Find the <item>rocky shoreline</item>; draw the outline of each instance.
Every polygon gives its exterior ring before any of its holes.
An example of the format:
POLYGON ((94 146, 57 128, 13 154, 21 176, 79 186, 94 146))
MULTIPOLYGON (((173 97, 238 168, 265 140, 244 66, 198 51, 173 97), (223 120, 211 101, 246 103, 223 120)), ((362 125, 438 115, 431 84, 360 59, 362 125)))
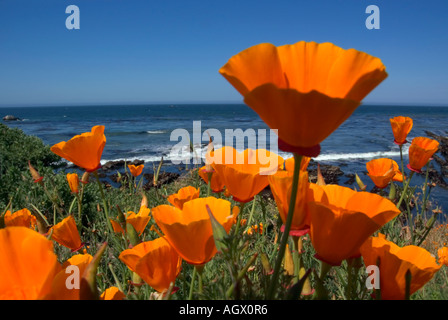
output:
MULTIPOLYGON (((428 137, 437 140, 440 144, 439 151, 432 157, 437 165, 431 164, 429 168, 429 181, 443 188, 448 190, 448 136, 441 136, 429 131, 425 131, 428 137)), ((146 163, 142 160, 136 160, 129 162, 121 159, 116 161, 110 161, 104 164, 98 172, 101 179, 105 182, 106 186, 111 186, 110 182, 118 186, 127 181, 128 177, 122 173, 126 165, 140 165, 146 163)), ((356 182, 354 173, 346 173, 342 170, 343 165, 337 165, 319 164, 320 170, 324 179, 327 184, 337 184, 351 186, 355 184, 356 182)), ((161 170, 158 179, 158 183, 155 187, 153 183, 154 173, 142 173, 146 181, 143 186, 143 189, 148 190, 154 187, 158 188, 162 186, 173 182, 181 177, 185 168, 170 166, 165 164, 161 170), (163 169, 163 168, 170 168, 169 172, 163 169)), ((308 167, 310 180, 315 183, 317 180, 318 162, 311 160, 308 167)), ((378 192, 375 187, 370 192, 378 192)), ((367 174, 365 172, 358 173, 363 180, 361 173, 367 174)))

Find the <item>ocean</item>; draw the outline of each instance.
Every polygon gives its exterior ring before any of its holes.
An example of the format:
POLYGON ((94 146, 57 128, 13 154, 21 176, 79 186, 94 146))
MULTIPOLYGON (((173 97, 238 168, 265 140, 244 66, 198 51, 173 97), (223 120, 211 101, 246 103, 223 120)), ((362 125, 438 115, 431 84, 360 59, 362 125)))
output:
MULTIPOLYGON (((24 107, 0 108, 0 118, 10 114, 22 119, 22 121, 3 121, 7 126, 21 128, 25 133, 39 137, 47 144, 52 145, 61 141, 65 141, 78 134, 89 131, 94 125, 104 125, 107 141, 102 158, 102 163, 113 160, 145 160, 145 172, 152 172, 152 162, 158 163, 163 156, 164 162, 163 171, 176 171, 180 166, 186 167, 179 162, 190 156, 188 145, 182 154, 173 152, 173 148, 181 142, 189 144, 187 138, 191 139, 197 157, 205 153, 208 140, 207 131, 222 134, 222 144, 235 146, 236 140, 226 141, 225 136, 226 130, 235 130, 240 129, 248 135, 244 147, 263 147, 259 133, 266 132, 268 149, 270 144, 269 129, 253 110, 242 104, 193 104, 167 105, 131 105, 24 107), (201 134, 194 137, 194 129, 201 134)), ((426 136, 425 130, 441 135, 447 135, 448 107, 414 106, 361 105, 346 122, 321 144, 321 154, 314 160, 320 163, 340 166, 345 174, 357 173, 370 190, 374 186, 366 174, 365 163, 375 158, 388 157, 400 162, 400 154, 398 146, 393 143, 393 136, 389 119, 396 116, 407 116, 413 118, 414 126, 408 137, 408 142, 418 136, 426 136)), ((438 186, 432 190, 433 199, 443 207, 445 213, 448 209, 448 191, 438 186)), ((408 163, 407 155, 409 144, 404 146, 404 163, 408 163)), ((413 183, 423 183, 422 177, 415 176, 413 183)), ((279 151, 280 155, 287 159, 290 154, 279 151)), ((347 178, 341 177, 341 186, 347 178)), ((220 147, 219 142, 214 147, 220 147)))

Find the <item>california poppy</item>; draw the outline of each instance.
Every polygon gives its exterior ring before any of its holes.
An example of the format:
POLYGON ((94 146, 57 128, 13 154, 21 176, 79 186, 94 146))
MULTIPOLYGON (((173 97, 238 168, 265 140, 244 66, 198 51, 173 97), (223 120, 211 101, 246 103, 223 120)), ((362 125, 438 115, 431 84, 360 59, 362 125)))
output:
POLYGON ((78 193, 79 185, 79 178, 77 173, 68 173, 66 176, 68 183, 72 193, 78 193))
POLYGON ((392 160, 392 163, 394 168, 395 174, 392 181, 403 182, 404 178, 403 173, 400 171, 398 163, 396 161, 392 160))
POLYGON ((379 234, 379 237, 370 237, 361 247, 361 253, 366 266, 376 265, 379 260, 379 269, 381 298, 387 300, 401 300, 405 298, 406 282, 406 272, 411 272, 410 294, 414 293, 426 284, 440 268, 441 266, 437 264, 434 257, 427 251, 420 247, 412 245, 400 247, 392 242, 386 240, 384 235, 379 234))
POLYGON ((50 147, 52 152, 82 168, 83 168, 87 171, 92 172, 96 170, 100 167, 100 162, 103 150, 106 143, 106 138, 104 134, 105 126, 94 126, 90 132, 83 133, 75 136, 67 142, 63 141, 50 147))
POLYGON ((399 145, 401 145, 407 142, 406 139, 413 126, 413 122, 412 118, 408 117, 400 116, 396 116, 398 117, 391 118, 390 121, 394 137, 394 142, 399 145))
POLYGON ((80 279, 91 262, 92 262, 93 258, 90 254, 76 254, 63 263, 62 270, 57 273, 52 282, 52 289, 50 294, 45 297, 45 299, 50 300, 80 300, 80 279), (77 268, 70 267, 72 266, 77 268))
MULTIPOLYGON (((367 174, 371 179, 377 188, 383 189, 387 187, 389 183, 393 180, 396 175, 396 168, 393 163, 393 159, 384 158, 374 159, 366 163, 366 167, 368 172, 367 174)), ((398 164, 397 167, 398 169, 398 164)))
POLYGON ((51 238, 55 241, 64 246, 71 249, 73 252, 77 251, 84 245, 81 241, 79 233, 77 228, 76 223, 72 215, 65 218, 60 222, 51 228, 49 232, 51 233, 51 238))
MULTIPOLYGON (((288 171, 293 172, 294 170, 294 166, 295 162, 294 157, 289 157, 291 158, 286 159, 284 163, 285 165, 285 170, 288 171)), ((303 156, 301 160, 300 169, 302 171, 306 171, 308 166, 311 159, 310 157, 303 156)))
MULTIPOLYGON (((224 188, 224 184, 219 176, 217 172, 212 169, 212 175, 210 187, 212 191, 216 193, 221 192, 222 192, 224 188)), ((208 184, 209 176, 210 171, 207 171, 207 167, 203 165, 198 171, 199 176, 203 179, 206 184, 208 184)))
POLYGON ((61 268, 53 249, 53 242, 47 239, 42 235, 35 231, 25 227, 7 227, 0 230, 0 300, 29 300, 42 299, 51 292, 52 286, 52 281, 61 268))
POLYGON ((200 190, 194 187, 190 186, 187 186, 182 188, 175 194, 170 195, 167 199, 169 203, 182 210, 182 208, 185 202, 198 198, 200 193, 200 190))
POLYGON ((235 201, 246 202, 250 201, 269 184, 267 176, 274 173, 283 166, 283 158, 272 152, 266 150, 260 149, 255 150, 251 149, 247 149, 240 153, 232 147, 226 146, 211 153, 212 160, 211 164, 214 169, 222 180, 228 191, 233 197, 235 201))
POLYGON ((360 104, 364 97, 387 77, 385 67, 379 59, 362 52, 352 49, 345 50, 330 43, 301 42, 292 45, 276 46, 266 43, 253 46, 232 57, 219 71, 240 93, 244 98, 244 102, 257 113, 264 122, 272 129, 278 129, 279 147, 285 151, 291 151, 302 155, 314 157, 320 153, 320 144, 349 117, 360 104))
POLYGON ((444 247, 438 250, 438 260, 439 264, 443 264, 448 266, 448 247, 444 247))
POLYGON ((151 241, 143 242, 132 248, 125 250, 120 254, 119 259, 127 265, 131 270, 139 275, 146 283, 159 292, 162 292, 170 287, 170 283, 175 281, 181 269, 182 259, 174 249, 167 241, 165 237, 161 237, 151 241))
POLYGON ((311 222, 310 227, 310 235, 313 246, 316 252, 316 257, 330 265, 339 265, 343 260, 359 256, 359 248, 371 235, 389 221, 398 215, 400 212, 392 202, 376 194, 365 192, 357 192, 349 188, 336 185, 321 186, 324 192, 324 194, 320 200, 309 202, 308 207, 311 222))
POLYGON ((206 206, 208 205, 217 221, 225 228, 228 233, 236 218, 231 213, 231 204, 229 201, 212 197, 206 198, 198 198, 185 203, 182 210, 169 205, 161 205, 153 209, 153 214, 155 221, 166 237, 168 241, 183 259, 190 264, 197 265, 205 264, 213 258, 217 251, 214 240, 211 221, 206 206))
POLYGON ((409 163, 407 167, 412 171, 421 172, 421 170, 428 162, 435 152, 437 152, 439 146, 439 142, 435 140, 425 137, 417 137, 412 140, 411 145, 409 149, 409 163))
MULTIPOLYGON (((307 207, 307 203, 315 199, 319 199, 323 194, 323 190, 314 184, 309 183, 307 171, 300 171, 297 194, 291 227, 290 235, 301 236, 309 231, 310 219, 307 207)), ((270 187, 276 203, 283 224, 285 224, 289 209, 292 188, 293 176, 293 172, 281 170, 275 174, 268 177, 270 187)))
POLYGON ((128 165, 128 167, 132 175, 132 176, 136 177, 140 175, 142 173, 144 166, 143 164, 137 166, 133 165, 128 165))
MULTIPOLYGON (((126 217, 126 223, 128 223, 132 225, 136 231, 138 235, 142 234, 151 218, 150 213, 150 209, 148 208, 144 205, 142 205, 138 213, 136 213, 132 211, 127 212, 126 217)), ((120 232, 124 234, 125 232, 122 227, 119 223, 113 220, 110 220, 113 228, 116 233, 120 232)))
POLYGON ((114 286, 108 288, 101 294, 100 299, 101 300, 122 300, 126 297, 125 294, 116 287, 114 286))
POLYGON ((21 226, 34 229, 37 224, 37 220, 35 216, 31 214, 31 213, 26 207, 13 213, 12 214, 9 210, 5 213, 4 218, 5 225, 6 227, 17 226, 21 226))

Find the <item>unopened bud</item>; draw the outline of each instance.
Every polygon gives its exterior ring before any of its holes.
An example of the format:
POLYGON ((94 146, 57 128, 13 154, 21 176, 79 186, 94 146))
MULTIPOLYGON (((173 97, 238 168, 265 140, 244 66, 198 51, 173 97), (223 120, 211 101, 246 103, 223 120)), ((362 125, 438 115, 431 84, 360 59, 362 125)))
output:
POLYGON ((41 183, 41 182, 43 179, 43 177, 41 177, 36 169, 31 165, 30 161, 28 161, 29 169, 33 179, 35 183, 41 183))

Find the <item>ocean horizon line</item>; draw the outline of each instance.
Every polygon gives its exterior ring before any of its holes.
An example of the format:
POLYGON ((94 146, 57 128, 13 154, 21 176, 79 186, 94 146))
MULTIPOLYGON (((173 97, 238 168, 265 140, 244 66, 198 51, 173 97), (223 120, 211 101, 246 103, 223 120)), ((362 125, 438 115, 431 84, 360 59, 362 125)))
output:
MULTIPOLYGON (((143 103, 129 102, 105 103, 90 103, 68 104, 60 103, 62 104, 39 104, 31 105, 27 104, 13 105, 0 105, 0 109, 17 108, 42 108, 65 107, 71 108, 80 107, 99 107, 122 106, 168 106, 166 107, 175 106, 182 106, 205 105, 241 105, 248 106, 242 101, 214 101, 206 102, 202 101, 198 102, 191 102, 187 101, 185 102, 153 102, 143 103)), ((375 106, 387 106, 403 108, 410 107, 439 107, 441 108, 448 107, 448 103, 379 103, 370 102, 366 103, 362 103, 360 107, 364 106, 368 107, 375 106)))

